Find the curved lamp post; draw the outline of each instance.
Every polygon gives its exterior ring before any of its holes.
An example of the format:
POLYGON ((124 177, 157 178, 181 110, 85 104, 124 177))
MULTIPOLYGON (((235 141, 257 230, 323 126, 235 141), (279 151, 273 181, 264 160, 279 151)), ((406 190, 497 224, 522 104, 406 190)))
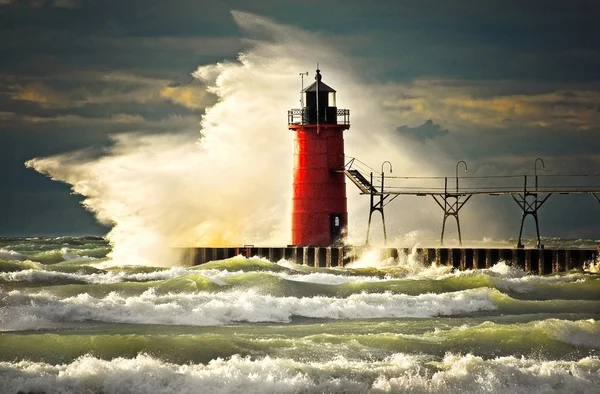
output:
POLYGON ((384 167, 386 163, 389 164, 390 172, 391 174, 392 172, 392 166, 391 162, 386 160, 386 161, 383 162, 381 166, 381 178, 382 176, 381 185, 381 192, 383 195, 384 191, 384 167))
POLYGON ((534 165, 535 184, 536 193, 538 190, 538 183, 537 166, 539 160, 542 164, 541 170, 545 169, 545 164, 543 159, 538 157, 539 158, 536 158, 534 165))
POLYGON ((463 163, 465 167, 465 172, 469 171, 468 170, 468 167, 466 162, 462 160, 460 161, 458 161, 456 165, 456 192, 458 193, 459 188, 458 173, 460 163, 463 163))
POLYGON ((391 162, 386 160, 386 161, 383 162, 381 167, 381 171, 383 174, 384 170, 384 166, 386 163, 389 164, 390 169, 390 173, 392 173, 392 166, 391 162))

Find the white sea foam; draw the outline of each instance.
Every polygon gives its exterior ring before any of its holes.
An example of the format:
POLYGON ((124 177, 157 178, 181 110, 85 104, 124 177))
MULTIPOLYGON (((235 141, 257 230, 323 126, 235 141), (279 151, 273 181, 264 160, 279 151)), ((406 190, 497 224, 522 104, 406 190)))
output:
MULTIPOLYGON (((157 281, 171 279, 190 274, 201 275, 221 286, 228 284, 225 279, 245 274, 243 270, 231 271, 220 269, 190 269, 183 267, 175 267, 165 270, 142 273, 130 273, 120 270, 116 270, 103 273, 65 272, 51 271, 45 270, 41 264, 39 269, 30 269, 14 272, 8 272, 0 273, 0 278, 6 281, 46 282, 63 279, 78 281, 91 284, 107 284, 131 281, 157 281)), ((451 272, 448 266, 438 267, 434 266, 426 267, 413 262, 412 268, 405 278, 411 280, 421 280, 425 279, 438 280, 457 277, 467 277, 475 275, 488 275, 496 287, 503 291, 512 291, 522 293, 527 293, 542 285, 582 282, 588 280, 595 280, 580 273, 552 276, 526 275, 522 270, 511 267, 503 262, 498 263, 490 269, 471 270, 461 271, 455 270, 451 272)), ((398 279, 394 277, 381 278, 365 275, 347 275, 318 272, 293 273, 283 272, 262 271, 260 272, 293 281, 331 285, 336 285, 347 283, 383 282, 398 279)), ((292 269, 298 270, 300 266, 282 261, 278 263, 292 269)))
POLYGON ((569 344, 577 346, 582 346, 600 349, 600 322, 593 319, 574 321, 552 319, 541 321, 536 323, 536 326, 544 331, 549 337, 554 338, 569 344))
POLYGON ((489 270, 483 270, 483 274, 495 273, 492 275, 492 281, 498 289, 512 291, 522 293, 526 293, 534 290, 536 286, 564 284, 582 282, 588 280, 595 280, 592 278, 586 278, 584 274, 580 273, 575 273, 564 275, 548 276, 528 275, 521 270, 506 266, 503 262, 498 264, 489 270), (496 266, 500 266, 500 269, 493 270, 496 266))
POLYGON ((79 251, 71 249, 65 247, 60 250, 64 261, 82 260, 86 260, 90 261, 97 260, 97 258, 78 254, 79 251))
MULTIPOLYGON (((317 272, 297 273, 298 274, 283 272, 261 271, 260 272, 292 281, 332 285, 336 285, 346 283, 353 283, 370 282, 385 281, 390 279, 382 279, 377 277, 356 275, 352 276, 347 275, 317 272)), ((224 279, 238 276, 247 273, 243 271, 232 271, 212 269, 198 269, 190 271, 201 275, 218 284, 225 285, 224 279)), ((283 260, 277 263, 293 270, 298 270, 300 266, 283 260)))
POLYGON ((365 294, 354 294, 346 298, 320 297, 278 297, 261 294, 255 289, 214 293, 207 292, 158 295, 151 289, 138 296, 126 296, 113 292, 103 298, 97 298, 84 294, 62 299, 46 293, 27 295, 19 291, 0 293, 0 301, 6 306, 0 310, 0 328, 4 330, 18 330, 39 328, 50 322, 52 327, 57 322, 98 321, 128 323, 190 325, 221 325, 236 322, 289 322, 293 316, 313 318, 338 319, 413 317, 445 316, 497 309, 491 298, 489 289, 479 289, 440 294, 423 294, 415 296, 387 293, 365 294))
MULTIPOLYGON (((236 271, 232 271, 215 269, 195 269, 197 270, 189 271, 194 273, 199 274, 209 279, 214 281, 218 281, 225 278, 233 277, 245 274, 247 272, 240 270, 236 271)), ((275 274, 270 272, 268 273, 275 274)))
MULTIPOLYGON (((128 281, 152 281, 170 279, 189 274, 196 274, 201 275, 218 284, 225 285, 224 279, 245 274, 245 271, 231 271, 215 269, 199 269, 189 270, 183 267, 173 267, 167 270, 133 274, 120 271, 113 271, 102 273, 87 274, 83 273, 67 273, 63 272, 31 269, 13 272, 0 273, 0 278, 9 281, 17 281, 40 282, 58 279, 70 279, 80 281, 85 283, 104 284, 116 283, 128 281)), ((351 276, 347 275, 315 272, 292 274, 284 272, 272 272, 266 271, 265 273, 288 280, 333 285, 348 283, 356 283, 386 281, 390 279, 382 279, 377 277, 356 275, 351 276)))
POLYGON ((220 393, 377 393, 398 392, 443 393, 596 393, 600 380, 600 360, 593 356, 574 361, 544 361, 532 359, 508 357, 487 360, 471 355, 448 354, 438 363, 428 357, 396 354, 382 361, 353 361, 340 357, 327 362, 301 362, 293 360, 267 357, 254 360, 248 357, 234 356, 226 360, 216 359, 207 364, 189 364, 181 365, 164 362, 146 355, 139 355, 134 359, 119 358, 103 360, 87 355, 68 364, 54 365, 25 361, 0 363, 0 376, 5 392, 86 393, 176 393, 180 394, 201 392, 220 393))
POLYGON ((502 277, 507 278, 520 278, 526 276, 527 274, 525 271, 517 267, 513 267, 506 263, 506 262, 502 260, 492 266, 487 272, 496 274, 502 277))
POLYGON ((404 253, 402 249, 399 250, 399 254, 397 260, 392 258, 381 258, 381 251, 377 248, 372 249, 365 252, 355 261, 347 265, 347 268, 372 268, 385 269, 396 268, 400 269, 404 272, 407 279, 440 279, 449 276, 457 275, 452 266, 442 265, 438 266, 434 264, 427 265, 423 260, 423 257, 417 253, 418 244, 415 244, 409 253, 404 253))
POLYGON ((276 263, 286 268, 289 268, 294 270, 298 270, 298 269, 303 266, 294 263, 290 261, 285 259, 282 259, 276 263))
MULTIPOLYGON (((428 265, 424 263, 422 256, 417 254, 417 245, 406 253, 399 249, 399 255, 397 260, 381 258, 379 250, 375 249, 368 251, 362 255, 360 259, 348 265, 347 268, 363 268, 372 267, 380 269, 393 268, 399 268, 405 271, 407 279, 428 279, 441 280, 456 277, 464 277, 483 274, 492 277, 498 288, 520 292, 527 292, 533 289, 537 284, 554 283, 570 283, 585 280, 585 275, 579 272, 565 275, 549 276, 529 275, 523 269, 509 265, 504 261, 500 261, 487 269, 481 269, 457 270, 448 265, 437 266, 434 264, 428 265)), ((587 270, 594 273, 594 266, 590 266, 587 270)))
POLYGON ((145 273, 128 273, 123 271, 87 274, 81 273, 72 273, 53 271, 31 269, 14 272, 10 272, 0 273, 0 278, 9 281, 43 282, 44 281, 60 279, 70 279, 92 284, 104 284, 117 283, 127 281, 152 281, 170 279, 185 275, 191 272, 182 267, 173 267, 167 270, 156 271, 145 273))
POLYGON ((585 264, 584 265, 584 270, 588 272, 595 273, 600 273, 600 247, 598 247, 598 252, 595 260, 590 261, 585 264))
POLYGON ((13 272, 4 272, 0 273, 0 278, 6 281, 14 281, 12 282, 21 281, 34 282, 51 280, 58 279, 62 279, 64 278, 73 279, 85 276, 83 275, 66 273, 51 271, 44 271, 35 269, 29 269, 13 272))
POLYGON ((532 359, 509 357, 501 357, 490 360, 471 355, 464 356, 452 354, 447 354, 441 362, 435 364, 440 370, 429 376, 419 373, 413 374, 409 373, 390 378, 382 377, 373 384, 373 388, 386 392, 433 392, 456 393, 591 393, 597 392, 597 386, 600 382, 600 360, 595 357, 589 357, 576 361, 544 361, 532 359))
POLYGON ((381 258, 380 251, 377 249, 374 249, 363 252, 357 260, 352 262, 345 267, 350 268, 368 268, 366 267, 383 268, 390 267, 395 265, 395 262, 393 258, 381 258))
POLYGON ((434 266, 428 267, 423 266, 422 270, 415 269, 412 274, 407 275, 407 279, 429 279, 440 280, 459 277, 467 277, 477 275, 483 275, 488 276, 497 288, 504 291, 508 290, 523 293, 530 292, 540 285, 567 283, 575 283, 593 279, 586 276, 579 272, 563 275, 550 276, 530 275, 520 268, 511 266, 504 261, 500 261, 488 269, 471 269, 462 271, 453 269, 448 266, 444 266, 438 267, 434 266))
POLYGON ((377 277, 367 276, 357 276, 339 275, 327 273, 316 273, 302 274, 298 274, 276 273, 275 275, 287 280, 330 285, 337 285, 347 283, 354 283, 377 282, 388 281, 391 279, 382 279, 377 277))
POLYGON ((4 249, 0 249, 0 259, 2 259, 10 261, 21 261, 25 260, 25 257, 21 254, 17 252, 10 250, 4 249))

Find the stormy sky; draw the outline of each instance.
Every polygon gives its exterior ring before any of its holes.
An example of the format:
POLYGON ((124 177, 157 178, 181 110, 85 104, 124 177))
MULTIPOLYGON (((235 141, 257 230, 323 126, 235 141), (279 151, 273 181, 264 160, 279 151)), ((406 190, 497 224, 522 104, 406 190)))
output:
MULTIPOLYGON (((215 97, 190 75, 198 66, 228 60, 233 62, 249 40, 232 19, 231 10, 250 12, 318 34, 344 53, 361 76, 379 91, 378 104, 396 121, 398 134, 431 153, 430 161, 439 150, 452 159, 469 162, 469 175, 532 174, 536 157, 545 159, 545 174, 600 173, 600 8, 596 0, 562 1, 402 1, 320 1, 78 0, 0 0, 0 236, 80 234, 104 234, 108 230, 80 205, 81 198, 70 193, 70 185, 52 181, 23 164, 29 159, 83 149, 98 152, 112 143, 112 136, 124 133, 195 133, 206 107, 214 104, 215 97)), ((600 204, 588 196, 553 196, 541 212, 542 232, 551 236, 600 238, 600 204)), ((511 234, 520 218, 518 208, 508 197, 497 203, 511 234)), ((454 175, 454 165, 441 175, 454 175)), ((335 86, 340 95, 344 87, 335 86)))

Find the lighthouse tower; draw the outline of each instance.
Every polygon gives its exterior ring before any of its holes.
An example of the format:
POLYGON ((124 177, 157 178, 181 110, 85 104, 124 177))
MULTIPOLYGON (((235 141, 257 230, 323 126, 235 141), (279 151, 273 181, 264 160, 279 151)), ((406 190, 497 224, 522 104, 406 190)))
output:
POLYGON ((348 217, 347 208, 344 167, 344 148, 343 131, 350 128, 349 110, 336 108, 336 90, 322 82, 321 71, 317 69, 314 83, 302 91, 304 108, 288 110, 288 128, 295 132, 293 184, 292 244, 299 246, 325 246, 340 245, 344 243, 348 217))

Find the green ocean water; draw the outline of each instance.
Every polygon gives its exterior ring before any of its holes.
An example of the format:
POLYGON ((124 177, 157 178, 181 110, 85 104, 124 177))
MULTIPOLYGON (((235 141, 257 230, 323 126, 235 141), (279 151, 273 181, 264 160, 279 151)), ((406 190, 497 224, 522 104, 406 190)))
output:
POLYGON ((597 393, 600 386, 600 278, 593 261, 588 271, 576 271, 540 277, 530 276, 499 261, 492 269, 457 272, 448 267, 426 267, 413 255, 391 266, 383 262, 369 266, 360 263, 344 269, 315 268, 240 256, 195 267, 114 266, 107 256, 111 249, 104 239, 92 236, 24 239, 0 239, 0 392, 72 393, 189 392, 301 392, 305 393, 422 392, 562 392, 597 393))

